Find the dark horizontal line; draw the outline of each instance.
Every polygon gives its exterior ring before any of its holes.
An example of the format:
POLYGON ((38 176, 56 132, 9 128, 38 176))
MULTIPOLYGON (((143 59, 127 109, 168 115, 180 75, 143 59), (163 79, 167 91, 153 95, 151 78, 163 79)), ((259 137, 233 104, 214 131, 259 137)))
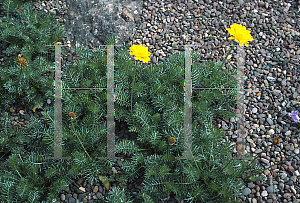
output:
MULTIPOLYGON (((123 45, 97 45, 100 46, 125 46, 123 45)), ((57 45, 44 45, 47 46, 59 46, 57 45)), ((69 45, 59 45, 62 46, 71 46, 69 45)))
POLYGON ((197 90, 198 89, 238 89, 236 87, 234 88, 209 88, 204 87, 200 88, 192 88, 197 90))
POLYGON ((96 87, 86 88, 69 88, 63 87, 63 89, 108 89, 106 88, 100 88, 96 87))

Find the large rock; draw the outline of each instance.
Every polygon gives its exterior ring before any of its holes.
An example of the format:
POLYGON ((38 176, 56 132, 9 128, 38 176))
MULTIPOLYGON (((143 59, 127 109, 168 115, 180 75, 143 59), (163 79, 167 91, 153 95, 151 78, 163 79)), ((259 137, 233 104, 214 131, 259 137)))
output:
POLYGON ((115 43, 116 44, 122 44, 123 42, 127 43, 131 41, 129 39, 136 31, 135 27, 140 24, 140 15, 142 11, 142 1, 120 1, 108 0, 100 1, 81 0, 83 1, 66 0, 67 5, 69 5, 68 13, 65 17, 66 21, 65 25, 66 29, 66 33, 70 38, 72 47, 75 47, 76 42, 82 45, 96 48, 100 45, 104 45, 106 39, 112 35, 119 36, 115 43))

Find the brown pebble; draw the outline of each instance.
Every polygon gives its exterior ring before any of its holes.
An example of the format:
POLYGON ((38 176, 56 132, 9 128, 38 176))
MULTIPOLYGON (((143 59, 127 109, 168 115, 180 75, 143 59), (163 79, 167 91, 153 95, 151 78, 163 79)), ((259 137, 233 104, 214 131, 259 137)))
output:
POLYGON ((288 47, 291 49, 293 49, 295 46, 295 44, 290 44, 288 47))
POLYGON ((98 191, 98 186, 95 186, 93 190, 94 193, 97 193, 98 191))
POLYGON ((15 110, 12 106, 10 109, 10 112, 15 112, 15 110))
POLYGON ((269 175, 269 170, 267 170, 263 172, 266 176, 269 175))
POLYGON ((83 181, 83 178, 80 178, 77 182, 78 185, 81 185, 83 181))

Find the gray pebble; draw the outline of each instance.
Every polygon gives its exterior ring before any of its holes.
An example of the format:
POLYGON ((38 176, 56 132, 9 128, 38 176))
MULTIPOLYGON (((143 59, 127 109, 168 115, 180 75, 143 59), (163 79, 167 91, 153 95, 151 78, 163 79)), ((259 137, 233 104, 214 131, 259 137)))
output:
POLYGON ((60 200, 63 201, 65 200, 65 195, 63 194, 60 195, 60 200))
POLYGON ((285 136, 287 136, 291 135, 291 131, 289 129, 285 134, 285 136))
POLYGON ((272 193, 274 192, 274 186, 268 186, 267 189, 267 193, 271 194, 272 193))
POLYGON ((242 193, 244 193, 242 194, 246 196, 249 195, 251 193, 251 189, 247 188, 245 188, 242 193))
POLYGON ((248 188, 249 188, 251 189, 255 187, 255 184, 251 183, 248 183, 248 188))
POLYGON ((262 149, 257 149, 257 151, 256 149, 254 153, 257 154, 262 152, 262 149))
POLYGON ((80 202, 84 197, 83 194, 79 194, 77 198, 80 202))
POLYGON ((266 163, 264 164, 269 165, 269 161, 267 159, 263 158, 259 159, 262 161, 260 162, 266 163))
POLYGON ((24 120, 29 120, 30 119, 30 115, 29 114, 25 114, 24 118, 26 119, 24 120))
POLYGON ((71 198, 72 196, 72 194, 68 194, 64 197, 67 199, 71 198))
POLYGON ((268 123, 272 126, 273 124, 273 120, 269 118, 266 119, 268 123))
POLYGON ((76 203, 76 200, 72 197, 69 198, 69 203, 76 203))

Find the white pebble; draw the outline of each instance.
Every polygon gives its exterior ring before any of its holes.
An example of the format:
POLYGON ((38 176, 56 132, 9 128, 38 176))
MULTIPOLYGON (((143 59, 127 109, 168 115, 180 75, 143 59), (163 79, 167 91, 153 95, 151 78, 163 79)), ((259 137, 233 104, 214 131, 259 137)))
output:
POLYGON ((294 186, 290 186, 290 188, 294 195, 298 194, 297 193, 295 189, 294 190, 294 186))
POLYGON ((253 124, 254 127, 257 128, 260 126, 257 124, 253 124))
POLYGON ((268 196, 268 193, 265 189, 261 194, 262 197, 264 197, 268 196))
POLYGON ((267 133, 269 134, 267 135, 271 135, 275 134, 274 129, 270 129, 267 133))

